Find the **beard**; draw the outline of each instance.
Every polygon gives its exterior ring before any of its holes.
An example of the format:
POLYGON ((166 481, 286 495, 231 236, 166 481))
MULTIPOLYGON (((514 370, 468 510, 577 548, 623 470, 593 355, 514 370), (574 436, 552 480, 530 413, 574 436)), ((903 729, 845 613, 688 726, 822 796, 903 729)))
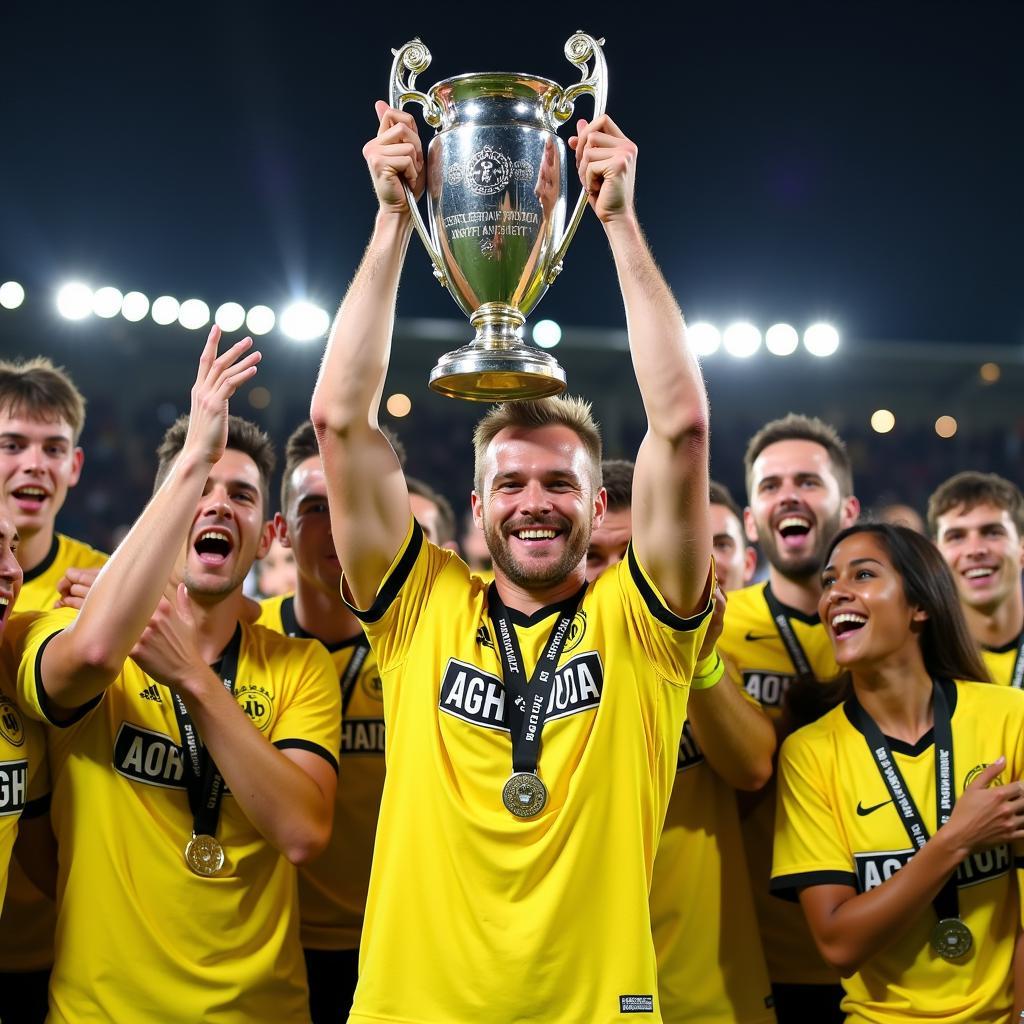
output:
POLYGON ((841 530, 841 510, 837 509, 833 515, 824 520, 815 517, 815 525, 816 543, 810 552, 798 555, 788 551, 778 543, 776 533, 770 525, 757 524, 758 542, 769 564, 789 580, 804 581, 820 572, 833 537, 841 530))
POLYGON ((235 573, 230 577, 211 584, 208 580, 199 581, 186 565, 181 575, 181 580, 185 585, 190 596, 196 599, 200 604, 212 602, 231 593, 243 583, 246 573, 235 573))
POLYGON ((501 528, 492 523, 485 514, 483 524, 486 542, 494 565, 515 585, 527 590, 543 588, 561 583, 584 559, 589 548, 592 526, 590 521, 575 525, 569 520, 562 517, 554 517, 544 522, 510 523, 501 528), (551 527, 567 538, 562 555, 554 562, 539 566, 526 565, 513 556, 509 543, 509 536, 517 529, 551 527))

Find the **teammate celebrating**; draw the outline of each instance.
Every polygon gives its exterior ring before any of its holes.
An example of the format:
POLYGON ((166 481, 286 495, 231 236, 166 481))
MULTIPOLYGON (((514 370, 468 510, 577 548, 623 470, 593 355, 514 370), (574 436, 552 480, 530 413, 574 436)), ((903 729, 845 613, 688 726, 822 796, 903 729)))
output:
MULTIPOLYGON (((817 419, 792 414, 764 426, 749 442, 745 457, 748 503, 744 516, 747 538, 758 542, 769 564, 769 581, 737 591, 730 596, 723 633, 717 644, 735 681, 761 704, 782 730, 783 697, 792 682, 800 678, 806 682, 830 680, 838 671, 817 612, 821 560, 834 533, 856 520, 860 507, 852 492, 852 474, 846 448, 834 429, 817 419)), ((782 1024, 842 1020, 838 1008, 840 994, 836 973, 821 960, 798 910, 771 897, 768 888, 775 787, 768 787, 744 822, 744 836, 763 945, 773 985, 777 1016, 782 1024)))
MULTIPOLYGON (((52 609, 60 596, 58 587, 68 570, 99 568, 107 557, 86 544, 56 531, 56 520, 70 489, 79 482, 85 454, 78 444, 85 421, 85 400, 67 374, 42 356, 22 362, 0 362, 0 476, 2 496, 13 516, 20 539, 17 556, 25 574, 19 601, 19 612, 52 609)), ((46 992, 52 961, 56 913, 55 904, 33 885, 16 862, 12 865, 8 894, 0 924, 0 984, 3 988, 6 1012, 30 1024, 41 1024, 46 1015, 46 992)))
POLYGON ((827 559, 819 608, 840 665, 849 672, 850 697, 815 723, 792 734, 782 746, 772 889, 797 895, 821 952, 843 976, 847 1021, 1008 1021, 1024 1008, 1024 956, 1011 845, 1024 838, 1024 693, 956 679, 984 679, 985 673, 961 613, 952 576, 931 543, 905 526, 859 525, 839 534, 827 559))
POLYGON ((255 557, 269 546, 272 529, 263 512, 273 457, 268 439, 253 425, 228 415, 228 399, 257 369, 248 338, 218 356, 219 328, 213 328, 201 359, 189 416, 170 428, 160 448, 156 495, 90 589, 79 614, 63 610, 41 618, 27 631, 19 669, 18 698, 35 717, 48 722, 54 792, 52 822, 61 850, 58 885, 61 895, 48 1019, 55 1024, 136 1019, 182 1022, 309 1021, 292 866, 321 852, 330 833, 337 765, 339 698, 330 658, 318 643, 288 639, 240 621, 243 581, 255 557), (170 600, 161 597, 172 571, 183 580, 170 600))
POLYGON ((1024 588, 1021 574, 1024 567, 1024 497, 1013 483, 992 473, 962 472, 945 481, 930 497, 928 509, 929 531, 952 571, 968 626, 981 651, 993 682, 1018 688, 1024 687, 1024 588))
POLYGON ((609 117, 579 124, 573 146, 581 178, 611 246, 626 308, 634 366, 650 422, 636 462, 633 541, 624 562, 588 587, 584 563, 591 529, 604 515, 599 435, 584 402, 554 399, 502 405, 477 425, 472 506, 494 560, 496 581, 489 588, 453 553, 428 544, 411 515, 405 480, 377 425, 399 275, 412 227, 400 180, 423 190, 423 157, 412 117, 380 104, 380 133, 364 149, 380 203, 373 237, 334 326, 311 406, 328 483, 334 537, 349 594, 375 651, 384 685, 388 762, 360 955, 360 975, 350 1021, 503 1022, 527 1018, 600 1024, 634 1014, 661 1021, 647 899, 651 867, 671 785, 690 679, 710 609, 710 536, 707 523, 707 409, 702 380, 677 306, 646 246, 632 205, 636 149, 609 117))
POLYGON ((357 977, 357 959, 384 773, 384 723, 380 677, 359 622, 340 597, 341 570, 332 539, 324 474, 312 424, 306 421, 288 438, 281 493, 281 512, 274 518, 279 541, 294 554, 299 573, 295 595, 263 600, 259 623, 288 636, 318 639, 331 654, 341 693, 343 715, 340 766, 345 782, 337 788, 332 836, 325 853, 299 870, 301 932, 309 983, 311 1012, 314 1024, 340 1021, 350 1008, 357 977))
MULTIPOLYGON (((702 1024, 770 1024, 775 1021, 768 977, 758 931, 743 845, 735 793, 728 777, 749 788, 760 788, 771 774, 775 735, 765 713, 730 682, 719 685, 721 671, 703 682, 695 678, 679 749, 677 772, 653 870, 650 905, 662 1014, 666 1021, 698 1021, 702 1024), (695 737, 698 731, 708 747, 707 756, 695 737)), ((624 460, 605 460, 602 472, 608 494, 608 514, 592 532, 586 577, 591 581, 623 558, 631 537, 632 463, 624 460)), ((721 502, 733 500, 721 485, 711 482, 714 548, 725 556, 725 579, 742 576, 744 543, 739 515, 721 502)), ((713 650, 725 597, 719 588, 713 619, 699 656, 702 663, 713 650)), ((716 559, 719 587, 723 586, 722 564, 716 559)))
POLYGON ((742 512, 728 489, 722 484, 712 480, 710 484, 710 511, 714 557, 718 584, 727 593, 740 589, 750 583, 757 566, 757 550, 748 541, 744 531, 742 512))

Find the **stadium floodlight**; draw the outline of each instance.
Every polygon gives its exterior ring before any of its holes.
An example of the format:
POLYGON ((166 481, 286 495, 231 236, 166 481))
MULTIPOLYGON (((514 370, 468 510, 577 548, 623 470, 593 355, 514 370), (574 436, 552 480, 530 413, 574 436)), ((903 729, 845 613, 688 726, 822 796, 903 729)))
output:
POLYGON ((93 311, 93 292, 91 288, 81 282, 72 282, 64 285, 57 291, 56 303, 59 314, 68 320, 81 320, 91 315, 93 311))
POLYGON ((808 352, 819 357, 827 357, 833 355, 838 349, 840 342, 838 331, 831 324, 817 323, 808 327, 804 333, 804 345, 808 352))
POLYGON ((230 332, 238 330, 245 323, 246 311, 240 304, 233 302, 227 302, 218 307, 214 317, 215 323, 224 331, 230 332))
POLYGON ((791 325, 784 323, 778 323, 769 328, 765 334, 765 347, 772 354, 778 356, 787 356, 793 354, 799 346, 799 334, 791 325))
POLYGON ((727 327, 723 335, 723 346, 730 355, 737 358, 747 358, 753 355, 759 348, 761 344, 761 333, 758 328, 748 322, 737 322, 727 327))
POLYGON ((561 326, 556 321, 545 319, 537 322, 533 328, 532 334, 533 340, 538 346, 544 349, 549 349, 558 345, 562 336, 561 326))
POLYGON ((185 328, 191 330, 198 330, 210 322, 210 308, 203 300, 192 298, 182 302, 179 310, 178 321, 185 328))
POLYGON ((145 294, 137 291, 131 291, 124 296, 121 306, 121 315, 130 322, 138 322, 145 318, 149 311, 150 305, 148 298, 145 294))
POLYGON ((687 327, 687 336, 697 356, 709 356, 718 351, 721 345, 721 336, 718 328, 708 322, 697 322, 687 327))
POLYGON ((953 437, 957 433, 958 427, 957 419, 950 415, 943 415, 938 417, 935 423, 935 432, 941 438, 948 439, 953 437))
POLYGON ((387 412, 394 417, 399 418, 407 416, 411 410, 411 401, 408 396, 403 393, 394 393, 387 398, 386 407, 387 412))
POLYGON ((107 319, 113 318, 120 313, 123 301, 123 295, 117 288, 106 286, 99 289, 94 293, 92 311, 96 316, 107 319))
POLYGON ((305 300, 300 300, 289 305, 282 313, 280 323, 281 329, 286 336, 296 341, 309 341, 325 335, 330 325, 330 318, 325 310, 305 300))
POLYGON ((178 299, 167 295, 158 297, 152 304, 151 314, 154 321, 161 325, 168 325, 177 322, 180 306, 178 299))
POLYGON ((6 309, 11 310, 18 308, 23 302, 25 297, 25 292, 23 286, 19 283, 15 281, 8 281, 0 286, 0 306, 6 309))
POLYGON ((884 409, 878 409, 872 415, 870 421, 871 427, 876 433, 883 434, 892 431, 895 425, 896 420, 894 415, 890 410, 884 409))
POLYGON ((266 334, 273 330, 276 322, 276 315, 272 309, 264 305, 256 305, 249 310, 245 320, 248 331, 257 336, 266 334))

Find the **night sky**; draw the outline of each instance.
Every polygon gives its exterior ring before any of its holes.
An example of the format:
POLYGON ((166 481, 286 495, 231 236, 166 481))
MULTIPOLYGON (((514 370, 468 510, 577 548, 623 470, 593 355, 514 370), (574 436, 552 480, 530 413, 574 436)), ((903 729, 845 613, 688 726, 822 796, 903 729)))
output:
MULTIPOLYGON (((473 70, 522 70, 570 83, 578 74, 562 57, 564 40, 578 28, 606 37, 610 112, 639 145, 638 208, 656 254, 690 319, 833 320, 847 339, 906 339, 1003 345, 1024 342, 1021 241, 1024 237, 1021 46, 1024 6, 1010 3, 864 3, 679 5, 668 20, 651 5, 425 4, 49 4, 6 3, 0 29, 0 275, 46 290, 71 277, 157 294, 282 307, 291 297, 308 297, 333 310, 365 244, 375 206, 360 149, 376 127, 371 101, 386 94, 392 48, 419 34, 434 53, 420 86, 473 70)), ((541 311, 573 325, 621 325, 621 308, 602 232, 589 214, 541 311)), ((453 302, 432 282, 426 257, 414 242, 398 312, 411 316, 457 316, 453 302)))

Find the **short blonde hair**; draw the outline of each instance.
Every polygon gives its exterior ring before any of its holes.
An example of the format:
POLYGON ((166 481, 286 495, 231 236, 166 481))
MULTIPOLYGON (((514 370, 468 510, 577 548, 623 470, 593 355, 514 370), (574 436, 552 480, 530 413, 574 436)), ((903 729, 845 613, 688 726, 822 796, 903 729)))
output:
POLYGON ((19 415, 46 422, 66 422, 71 429, 73 443, 77 445, 85 420, 85 400, 63 367, 57 367, 46 357, 38 356, 21 362, 0 361, 0 413, 13 417, 19 415))
POLYGON ((535 429, 559 425, 567 427, 581 439, 589 458, 595 494, 602 485, 602 445, 599 427, 593 417, 590 403, 578 397, 552 397, 535 400, 507 402, 495 407, 480 420, 474 431, 474 486, 478 494, 482 493, 484 464, 488 447, 500 431, 508 427, 535 429))

